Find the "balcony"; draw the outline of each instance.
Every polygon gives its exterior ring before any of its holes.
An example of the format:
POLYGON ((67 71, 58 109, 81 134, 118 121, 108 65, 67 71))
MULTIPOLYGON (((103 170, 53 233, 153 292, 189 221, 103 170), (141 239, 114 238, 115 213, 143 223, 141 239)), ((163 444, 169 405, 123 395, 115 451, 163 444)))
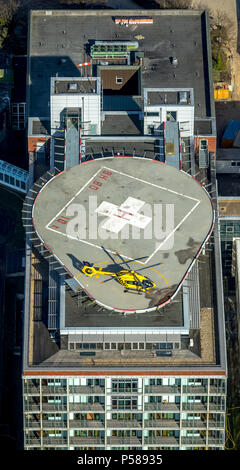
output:
POLYGON ((67 395, 67 387, 59 386, 54 385, 56 386, 44 385, 46 386, 42 386, 42 395, 67 395))
POLYGON ((39 412, 40 410, 40 405, 41 407, 40 403, 38 403, 31 401, 27 400, 29 401, 25 401, 24 406, 24 411, 27 412, 39 412))
POLYGON ((206 446, 206 437, 204 438, 200 436, 188 436, 186 437, 182 437, 181 440, 181 445, 191 445, 206 446))
POLYGON ((100 445, 104 446, 105 443, 104 438, 100 437, 86 436, 73 436, 75 437, 70 437, 70 446, 77 445, 77 446, 81 446, 85 445, 90 446, 100 445))
POLYGON ((144 445, 155 445, 173 446, 171 445, 177 446, 179 443, 179 438, 177 438, 173 436, 152 436, 148 437, 145 437, 144 440, 144 445))
POLYGON ((207 425, 207 421, 206 420, 202 421, 201 419, 193 420, 195 419, 190 419, 188 420, 183 420, 182 422, 182 426, 183 428, 206 429, 207 425))
POLYGON ((58 411, 67 411, 67 404, 65 403, 42 403, 42 410, 47 412, 47 411, 51 412, 58 411))
POLYGON ((226 386, 224 385, 220 386, 210 385, 209 392, 212 395, 216 394, 219 395, 226 395, 226 386))
POLYGON ((216 420, 210 419, 208 423, 208 428, 212 428, 225 429, 225 425, 224 418, 223 418, 219 420, 216 420))
POLYGON ((219 437, 209 436, 208 439, 208 445, 219 446, 224 446, 224 437, 219 437))
POLYGON ((203 420, 199 419, 198 420, 194 419, 195 420, 191 419, 187 420, 183 420, 182 423, 182 427, 185 428, 204 429, 208 428, 217 429, 215 428, 222 429, 220 428, 224 429, 224 420, 218 420, 210 419, 209 418, 208 423, 206 419, 203 420))
POLYGON ((89 419, 80 419, 76 420, 69 420, 69 427, 75 429, 91 429, 89 428, 96 429, 104 429, 105 426, 103 421, 99 420, 89 419))
POLYGON ((58 437, 54 436, 50 437, 49 436, 47 437, 43 437, 42 443, 44 444, 42 445, 54 446, 54 447, 58 446, 62 446, 62 445, 66 446, 68 444, 68 440, 67 437, 58 437))
POLYGON ((169 429, 179 429, 179 422, 175 421, 174 419, 164 420, 165 419, 161 420, 157 419, 155 420, 145 420, 144 425, 145 428, 150 428, 169 429))
POLYGON ((107 422, 107 426, 108 428, 119 429, 137 429, 142 428, 142 423, 137 421, 138 420, 108 420, 107 422))
POLYGON ((184 394, 201 395, 201 394, 206 395, 208 392, 207 384, 206 386, 198 385, 189 385, 185 386, 184 384, 182 392, 184 394))
POLYGON ((105 392, 104 387, 98 386, 84 386, 70 385, 69 388, 69 393, 72 394, 79 394, 90 395, 92 394, 97 395, 101 395, 105 394, 105 392))
POLYGON ((145 411, 155 411, 162 412, 178 412, 180 409, 180 404, 172 403, 145 403, 144 406, 145 411))
POLYGON ((106 407, 102 404, 98 403, 69 403, 69 410, 72 411, 80 412, 81 411, 97 412, 101 411, 104 412, 105 408, 106 407))
POLYGON ((67 428, 67 420, 50 420, 44 419, 42 423, 42 428, 45 429, 54 429, 67 428))
POLYGON ((130 437, 124 436, 112 436, 107 438, 107 445, 114 446, 130 446, 128 445, 134 446, 138 446, 138 447, 142 445, 142 438, 139 438, 135 436, 130 437))
POLYGON ((26 437, 25 442, 25 446, 35 446, 40 447, 41 445, 41 441, 40 437, 26 437))
POLYGON ((182 410, 185 411, 200 411, 204 412, 207 411, 207 403, 199 402, 191 402, 187 403, 183 403, 182 406, 182 410))
POLYGON ((181 390, 180 386, 176 385, 169 386, 165 385, 156 385, 154 386, 145 386, 145 394, 180 394, 181 390))
POLYGON ((40 393, 40 386, 29 384, 25 384, 24 387, 24 394, 27 395, 39 395, 40 393))
POLYGON ((41 427, 41 423, 40 420, 26 420, 25 423, 25 429, 39 429, 41 427))
POLYGON ((209 406, 209 411, 225 411, 225 403, 211 403, 210 401, 209 406))

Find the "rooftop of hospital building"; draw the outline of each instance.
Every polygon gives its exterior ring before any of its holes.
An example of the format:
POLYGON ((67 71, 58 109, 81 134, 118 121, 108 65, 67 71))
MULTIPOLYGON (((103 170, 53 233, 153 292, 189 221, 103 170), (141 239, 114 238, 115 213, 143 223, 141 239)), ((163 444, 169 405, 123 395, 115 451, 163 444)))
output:
POLYGON ((209 165, 200 165, 189 152, 194 136, 215 135, 214 112, 211 83, 210 46, 207 13, 199 10, 188 11, 151 10, 135 11, 127 10, 35 10, 30 13, 27 96, 29 113, 28 136, 50 139, 49 166, 40 178, 32 181, 32 186, 26 197, 23 209, 27 241, 24 369, 29 374, 35 370, 108 370, 122 368, 126 370, 187 370, 223 372, 226 367, 224 337, 224 320, 221 295, 221 264, 214 195, 208 192, 206 182, 215 187, 214 158, 209 154, 209 165), (173 225, 160 241, 154 236, 121 238, 120 234, 126 221, 122 211, 128 212, 127 227, 144 229, 153 217, 147 211, 147 205, 152 208, 158 203, 163 208, 174 206, 173 225), (126 292, 113 276, 121 269, 142 273, 155 284, 149 292, 126 292), (87 240, 73 227, 73 233, 66 232, 70 212, 80 205, 85 211, 87 240), (90 215, 93 211, 101 223, 107 215, 105 230, 110 237, 90 239, 90 215), (85 262, 99 271, 97 275, 87 277, 82 270, 85 262), (94 209, 89 207, 89 196, 94 197, 94 209), (92 111, 97 121, 88 121, 92 111), (174 234, 174 244, 166 244, 174 234), (176 108, 182 113, 180 123, 176 108), (114 275, 101 274, 103 270, 114 275))

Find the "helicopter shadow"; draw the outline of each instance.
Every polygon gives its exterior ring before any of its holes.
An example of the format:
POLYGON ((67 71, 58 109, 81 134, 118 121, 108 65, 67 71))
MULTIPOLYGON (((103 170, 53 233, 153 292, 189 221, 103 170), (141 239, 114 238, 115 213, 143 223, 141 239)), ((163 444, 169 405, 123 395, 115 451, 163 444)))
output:
POLYGON ((81 271, 84 266, 84 262, 82 262, 77 258, 73 255, 68 253, 67 252, 67 256, 72 260, 72 264, 74 268, 80 271, 81 271))
MULTIPOLYGON (((89 263, 89 265, 93 266, 97 268, 98 268, 98 264, 94 263, 91 263, 86 260, 81 261, 76 257, 73 255, 69 253, 67 253, 67 255, 72 261, 72 263, 73 267, 79 271, 81 271, 85 265, 89 263)), ((114 261, 115 262, 104 265, 104 271, 106 271, 116 273, 120 271, 121 269, 125 269, 121 262, 118 263, 114 261)), ((100 264, 99 262, 99 266, 100 268, 100 264)))

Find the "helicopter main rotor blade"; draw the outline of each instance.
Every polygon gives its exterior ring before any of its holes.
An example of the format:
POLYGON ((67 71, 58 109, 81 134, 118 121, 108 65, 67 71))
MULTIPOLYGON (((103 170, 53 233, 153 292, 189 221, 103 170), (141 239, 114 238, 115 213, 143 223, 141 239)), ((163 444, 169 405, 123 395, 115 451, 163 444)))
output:
POLYGON ((156 263, 156 264, 148 266, 146 266, 140 269, 137 269, 136 272, 139 272, 145 269, 151 268, 155 266, 157 266, 165 263, 156 263))
MULTIPOLYGON (((120 264, 124 264, 128 265, 129 262, 130 263, 137 261, 142 260, 147 258, 147 256, 137 258, 133 259, 127 259, 127 261, 124 261, 120 254, 117 251, 116 254, 122 259, 122 263, 120 264)), ((129 266, 128 266, 130 270, 131 269, 133 269, 129 266)))
POLYGON ((131 269, 131 268, 126 260, 125 262, 121 255, 117 252, 116 251, 116 255, 119 256, 119 257, 124 264, 126 264, 126 266, 127 266, 130 271, 131 269))
POLYGON ((103 283, 113 280, 116 280, 116 277, 111 277, 103 281, 100 282, 103 283))
POLYGON ((118 265, 114 259, 110 254, 108 251, 109 250, 106 250, 102 245, 101 247, 103 250, 108 256, 112 261, 114 264, 118 265))
POLYGON ((116 261, 111 255, 107 249, 102 246, 101 247, 103 250, 109 257, 113 262, 115 264, 118 266, 122 264, 128 265, 127 266, 131 271, 131 267, 128 264, 128 263, 145 259, 148 257, 146 256, 133 259, 129 259, 125 261, 122 256, 117 252, 114 253, 122 260, 120 261, 122 262, 118 263, 116 261))

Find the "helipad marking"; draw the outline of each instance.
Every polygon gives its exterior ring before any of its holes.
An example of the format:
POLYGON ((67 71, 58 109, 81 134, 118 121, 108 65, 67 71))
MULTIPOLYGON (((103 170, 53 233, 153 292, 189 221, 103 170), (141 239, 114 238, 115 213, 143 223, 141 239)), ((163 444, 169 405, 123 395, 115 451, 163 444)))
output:
POLYGON ((198 201, 193 207, 185 216, 173 230, 168 235, 164 240, 163 242, 158 245, 154 251, 148 258, 146 261, 147 264, 153 256, 157 253, 164 244, 164 243, 168 241, 168 239, 172 237, 175 232, 189 216, 196 208, 200 203, 200 201, 198 201))
POLYGON ((123 204, 118 207, 117 205, 104 201, 100 205, 96 210, 98 214, 109 217, 108 219, 102 226, 103 229, 108 230, 114 233, 118 233, 128 224, 144 229, 151 221, 153 219, 138 213, 142 206, 144 206, 145 202, 132 197, 128 197, 123 204))
POLYGON ((47 229, 50 229, 49 225, 65 210, 78 195, 87 187, 92 180, 96 177, 99 172, 101 172, 101 168, 100 170, 97 170, 93 176, 89 179, 85 185, 81 187, 79 191, 76 192, 76 193, 65 205, 50 221, 46 226, 47 229))
POLYGON ((148 184, 154 187, 170 192, 174 194, 179 195, 192 200, 200 202, 199 200, 191 196, 188 196, 182 193, 180 193, 174 190, 167 188, 163 186, 157 185, 148 181, 138 178, 128 174, 126 174, 118 170, 111 169, 107 167, 104 167, 108 170, 113 172, 118 173, 123 176, 125 176, 133 179, 142 183, 148 184))
MULTIPOLYGON (((163 241, 160 245, 159 244, 149 257, 144 264, 147 264, 152 257, 157 253, 164 244, 175 232, 196 208, 200 203, 201 201, 193 197, 159 185, 150 182, 133 176, 114 169, 110 168, 104 166, 95 173, 87 182, 84 186, 79 189, 76 193, 65 205, 50 221, 45 227, 49 230, 71 239, 76 240, 96 248, 98 249, 102 249, 102 246, 92 243, 86 240, 80 239, 76 237, 73 237, 54 228, 49 227, 52 223, 69 205, 88 185, 89 188, 89 183, 93 180, 104 170, 111 172, 117 173, 121 175, 149 185, 166 191, 192 200, 196 202, 192 209, 188 212, 174 229, 168 235, 163 241)), ((121 255, 125 258, 131 259, 129 256, 123 254, 121 255)))

